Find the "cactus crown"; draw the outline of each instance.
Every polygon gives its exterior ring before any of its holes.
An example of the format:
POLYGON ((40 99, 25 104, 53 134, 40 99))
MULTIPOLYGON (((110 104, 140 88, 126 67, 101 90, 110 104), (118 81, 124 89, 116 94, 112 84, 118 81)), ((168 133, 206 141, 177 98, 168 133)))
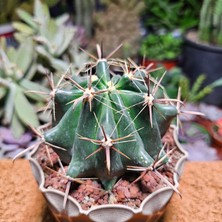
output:
POLYGON ((44 141, 52 145, 60 157, 62 161, 68 164, 68 169, 67 174, 71 177, 95 177, 99 178, 106 189, 111 189, 117 179, 125 173, 127 166, 140 166, 145 167, 150 166, 158 155, 163 145, 161 139, 178 113, 178 106, 179 100, 168 99, 165 94, 163 88, 160 84, 162 78, 156 82, 150 75, 151 69, 137 66, 133 61, 122 61, 118 59, 110 59, 113 53, 106 58, 102 58, 102 54, 99 46, 97 47, 99 58, 96 62, 87 66, 85 76, 81 76, 77 75, 70 77, 67 74, 64 79, 69 88, 64 89, 59 87, 53 91, 53 98, 55 103, 53 127, 43 133, 44 141), (123 74, 117 75, 112 72, 110 68, 112 66, 123 74), (60 147, 66 150, 58 149, 60 147))

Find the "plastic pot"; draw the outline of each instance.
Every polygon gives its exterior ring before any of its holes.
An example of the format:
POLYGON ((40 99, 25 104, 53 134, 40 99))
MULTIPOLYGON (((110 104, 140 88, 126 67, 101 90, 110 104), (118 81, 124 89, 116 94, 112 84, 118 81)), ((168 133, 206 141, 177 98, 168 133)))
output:
MULTIPOLYGON (((197 33, 192 30, 185 35, 181 58, 181 66, 184 73, 188 76, 193 84, 197 78, 201 74, 206 74, 206 79, 203 85, 208 85, 218 79, 222 77, 222 47, 218 47, 204 44, 202 44, 189 38, 190 34, 195 35, 197 33)), ((203 99, 203 101, 209 104, 217 105, 218 106, 222 106, 222 87, 214 88, 214 91, 203 99)))
POLYGON ((159 60, 149 59, 145 59, 144 63, 143 65, 147 66, 151 64, 153 64, 152 68, 164 67, 165 69, 169 71, 170 69, 171 71, 171 69, 176 67, 178 63, 178 60, 176 59, 172 60, 174 59, 170 60, 159 60))

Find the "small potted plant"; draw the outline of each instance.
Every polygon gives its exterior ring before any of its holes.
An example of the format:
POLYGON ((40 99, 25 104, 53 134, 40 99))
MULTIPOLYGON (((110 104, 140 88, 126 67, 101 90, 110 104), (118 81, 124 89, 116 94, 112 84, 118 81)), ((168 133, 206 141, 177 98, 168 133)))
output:
POLYGON ((181 113, 180 107, 182 103, 179 98, 171 99, 166 95, 160 83, 164 75, 158 80, 154 80, 150 75, 151 69, 144 67, 139 67, 131 60, 127 61, 111 58, 118 48, 105 57, 99 46, 97 44, 98 58, 89 54, 95 61, 86 64, 85 70, 78 74, 64 73, 56 85, 51 82, 53 87, 50 97, 52 104, 52 127, 44 130, 43 132, 33 129, 39 139, 38 143, 25 150, 33 150, 29 158, 35 177, 55 216, 60 221, 83 221, 84 219, 96 221, 122 221, 144 220, 155 221, 162 215, 164 208, 175 190, 177 193, 178 181, 187 154, 182 149, 177 139, 178 128, 171 126, 172 121, 181 113), (122 71, 122 75, 115 74, 116 67, 122 71))
POLYGON ((142 44, 140 50, 140 54, 145 57, 145 65, 149 65, 149 64, 153 63, 155 67, 158 67, 159 65, 163 65, 168 71, 177 65, 178 57, 180 55, 181 43, 182 43, 181 38, 177 35, 177 31, 173 33, 153 34, 148 34, 142 42, 142 44))
MULTIPOLYGON (((220 0, 212 1, 208 0, 204 0, 201 7, 199 23, 198 30, 193 29, 187 32, 185 36, 185 40, 183 49, 182 54, 182 59, 181 63, 184 73, 190 78, 192 83, 194 82, 198 75, 203 74, 207 76, 205 83, 207 85, 221 77, 222 63, 221 65, 222 53, 222 33, 221 21, 222 13, 222 1, 220 0)), ((212 104, 221 106, 222 96, 221 92, 221 88, 217 88, 217 89, 203 100, 206 102, 212 104)))
POLYGON ((158 0, 145 0, 145 5, 142 16, 142 23, 144 27, 145 35, 140 51, 140 55, 146 57, 146 64, 153 63, 158 65, 162 65, 168 70, 172 68, 178 64, 182 41, 182 35, 187 29, 196 25, 198 20, 197 21, 196 17, 199 11, 199 1, 185 1, 181 0, 177 1, 169 0, 164 1, 158 0))

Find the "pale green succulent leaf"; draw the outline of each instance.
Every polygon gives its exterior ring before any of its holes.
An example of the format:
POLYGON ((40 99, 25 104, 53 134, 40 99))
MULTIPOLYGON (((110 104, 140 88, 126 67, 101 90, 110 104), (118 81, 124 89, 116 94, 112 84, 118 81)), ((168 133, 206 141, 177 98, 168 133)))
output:
POLYGON ((49 52, 53 55, 54 55, 59 46, 59 41, 57 44, 57 36, 60 36, 61 31, 57 26, 54 20, 49 20, 47 25, 47 29, 45 34, 44 32, 44 36, 47 40, 47 44, 49 52))
POLYGON ((14 113, 10 127, 12 131, 13 136, 16 138, 20 138, 25 131, 25 127, 19 119, 17 115, 15 114, 17 113, 14 113))
POLYGON ((31 80, 33 78, 37 71, 37 65, 34 61, 31 65, 31 66, 28 70, 28 71, 25 76, 26 79, 31 80))
POLYGON ((38 117, 37 116, 36 112, 33 107, 29 102, 25 96, 23 91, 18 85, 16 88, 15 105, 15 111, 18 116, 19 120, 27 126, 30 125, 33 127, 38 127, 39 125, 38 117))
POLYGON ((69 18, 69 16, 66 12, 66 14, 64 14, 60 16, 59 16, 56 18, 55 19, 56 24, 59 26, 63 25, 69 18))
POLYGON ((9 93, 8 93, 5 105, 4 118, 3 122, 6 124, 10 124, 11 123, 14 111, 14 105, 16 93, 16 85, 13 83, 12 83, 9 88, 9 93))
POLYGON ((4 52, 1 48, 0 50, 0 64, 3 70, 4 70, 4 74, 6 74, 2 77, 7 77, 9 75, 13 75, 13 69, 12 71, 13 65, 8 57, 8 56, 5 51, 4 52))
POLYGON ((16 11, 20 19, 22 20, 30 26, 35 30, 39 27, 38 26, 36 22, 34 20, 33 22, 33 17, 26 11, 21 9, 17 9, 17 11, 16 11))
POLYGON ((62 27, 64 28, 60 31, 64 31, 64 35, 63 33, 64 37, 62 43, 58 49, 56 53, 59 56, 67 49, 73 39, 74 39, 75 29, 70 27, 62 27))
POLYGON ((37 23, 38 21, 41 26, 44 22, 46 22, 50 17, 50 15, 49 10, 46 4, 44 4, 39 0, 35 0, 34 5, 34 15, 37 20, 37 23))
POLYGON ((16 57, 14 62, 16 63, 18 68, 23 74, 24 75, 28 70, 32 62, 33 51, 32 40, 28 38, 27 37, 26 42, 23 42, 17 50, 16 57))
POLYGON ((47 24, 47 33, 46 31, 45 36, 48 40, 49 41, 54 41, 56 34, 60 32, 60 30, 58 26, 56 24, 55 20, 50 19, 47 24))
POLYGON ((14 35, 15 39, 19 42, 23 42, 27 37, 27 35, 23 33, 19 32, 18 32, 14 33, 14 35))
POLYGON ((37 53, 46 58, 47 58, 49 61, 51 56, 52 57, 46 50, 43 46, 37 46, 36 49, 37 53))
POLYGON ((27 79, 23 79, 20 83, 20 85, 23 89, 26 96, 40 102, 45 101, 46 101, 47 96, 49 95, 49 90, 45 87, 40 84, 39 84, 35 82, 33 82, 27 79), (44 92, 48 94, 48 95, 44 95, 36 93, 28 92, 31 91, 44 92))
POLYGON ((6 87, 4 87, 0 85, 0 100, 4 98, 6 94, 7 90, 6 87))
POLYGON ((13 26, 16 30, 25 34, 28 36, 30 36, 34 34, 34 30, 27 25, 23 24, 25 23, 17 22, 13 22, 13 26))
POLYGON ((15 48, 13 47, 9 47, 8 46, 7 51, 5 51, 9 60, 10 61, 14 61, 12 62, 16 61, 16 57, 17 55, 16 54, 17 52, 15 48))
POLYGON ((89 60, 89 59, 87 54, 81 51, 79 51, 78 47, 75 43, 75 45, 73 45, 68 49, 70 57, 71 57, 72 64, 73 72, 75 69, 75 71, 80 69, 85 66, 83 65, 86 64, 89 60))
POLYGON ((217 87, 222 86, 222 78, 220 78, 214 81, 214 82, 210 84, 210 87, 214 88, 217 87))
POLYGON ((56 59, 45 50, 42 46, 38 46, 37 48, 36 46, 36 50, 39 54, 47 59, 53 68, 59 71, 66 71, 69 65, 69 64, 62 60, 58 59, 56 59))
POLYGON ((54 58, 53 57, 50 61, 51 64, 53 68, 61 72, 63 72, 67 71, 67 70, 69 66, 70 65, 66 62, 62 60, 54 58))

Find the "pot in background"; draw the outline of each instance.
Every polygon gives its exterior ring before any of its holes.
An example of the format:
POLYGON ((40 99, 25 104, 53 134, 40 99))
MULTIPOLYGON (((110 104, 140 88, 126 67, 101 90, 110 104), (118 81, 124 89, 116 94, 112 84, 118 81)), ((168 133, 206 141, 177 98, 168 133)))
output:
MULTIPOLYGON (((222 47, 220 47, 199 43, 197 36, 197 32, 191 30, 185 35, 181 58, 181 66, 184 73, 188 76, 193 84, 197 78, 201 74, 206 74, 206 79, 204 83, 205 86, 210 84, 216 80, 222 77, 222 47)), ((217 105, 218 106, 222 106, 222 87, 214 88, 214 91, 203 99, 203 101, 209 104, 217 105)))
POLYGON ((146 59, 142 62, 144 63, 143 65, 147 67, 148 66, 152 64, 152 68, 155 68, 153 69, 160 67, 162 67, 168 71, 172 69, 173 68, 175 68, 178 64, 178 60, 176 59, 172 60, 174 59, 170 60, 160 60, 162 61, 151 59, 146 59))

